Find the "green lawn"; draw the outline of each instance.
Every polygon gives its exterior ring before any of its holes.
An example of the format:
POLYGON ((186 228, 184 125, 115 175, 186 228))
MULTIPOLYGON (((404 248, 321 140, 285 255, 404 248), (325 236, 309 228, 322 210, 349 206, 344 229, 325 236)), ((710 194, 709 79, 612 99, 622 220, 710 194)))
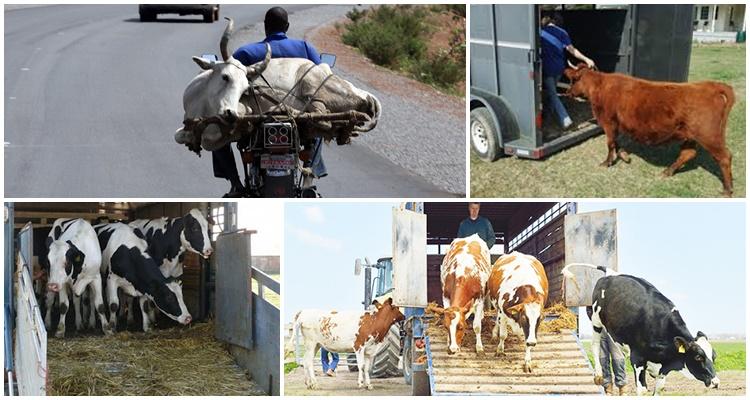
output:
MULTIPOLYGON (((274 292, 268 288, 264 288, 264 297, 268 302, 272 304, 278 308, 280 308, 280 295, 274 292)), ((258 294, 258 284, 256 280, 252 280, 252 292, 258 294)), ((280 274, 269 274, 269 276, 278 282, 280 282, 280 274)))
MULTIPOLYGON (((471 197, 720 197, 722 188, 720 170, 714 160, 701 148, 696 158, 687 164, 671 178, 662 178, 661 171, 676 160, 679 149, 677 144, 650 147, 637 144, 622 137, 619 142, 631 153, 631 163, 618 162, 608 169, 598 165, 606 156, 606 142, 603 134, 539 161, 514 158, 504 158, 489 164, 471 154, 471 197)), ((727 145, 733 156, 732 167, 735 197, 746 197, 746 154, 745 45, 693 45, 689 81, 718 80, 732 85, 735 91, 735 104, 730 114, 727 130, 727 145)))
MULTIPOLYGON (((716 341, 711 343, 717 355, 716 361, 714 367, 717 372, 731 370, 746 370, 746 345, 744 341, 716 341)), ((587 354, 590 362, 593 366, 593 357, 591 351, 591 340, 581 341, 587 354)), ((626 369, 629 374, 633 374, 633 370, 629 360, 626 360, 626 369)))

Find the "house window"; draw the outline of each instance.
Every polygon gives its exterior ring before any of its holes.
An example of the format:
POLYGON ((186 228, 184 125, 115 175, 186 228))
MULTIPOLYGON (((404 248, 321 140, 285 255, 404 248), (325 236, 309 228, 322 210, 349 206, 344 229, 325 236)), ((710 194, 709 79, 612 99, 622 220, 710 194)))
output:
MULTIPOLYGON (((219 234, 224 231, 225 225, 225 213, 223 205, 219 206, 211 206, 210 214, 213 220, 213 224, 211 226, 211 240, 215 242, 218 235, 219 234)), ((218 204, 224 204, 220 203, 218 204)))
POLYGON ((703 6, 701 7, 700 18, 701 20, 705 20, 709 19, 709 7, 707 6, 703 6))

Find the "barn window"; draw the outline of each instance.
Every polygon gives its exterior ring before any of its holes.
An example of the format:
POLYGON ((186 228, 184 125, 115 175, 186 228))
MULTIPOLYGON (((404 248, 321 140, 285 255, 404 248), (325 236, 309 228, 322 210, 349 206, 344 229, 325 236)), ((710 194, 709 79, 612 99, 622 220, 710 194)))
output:
POLYGON ((709 19, 709 7, 707 6, 703 6, 701 7, 700 18, 701 20, 705 20, 709 19))
POLYGON ((508 242, 508 252, 511 252, 522 244, 533 235, 561 214, 566 212, 568 203, 558 203, 548 210, 541 216, 532 222, 519 234, 508 242))
POLYGON ((212 218, 214 223, 211 227, 211 240, 215 242, 217 237, 220 233, 224 231, 225 225, 225 214, 224 205, 218 206, 212 206, 210 212, 212 218))

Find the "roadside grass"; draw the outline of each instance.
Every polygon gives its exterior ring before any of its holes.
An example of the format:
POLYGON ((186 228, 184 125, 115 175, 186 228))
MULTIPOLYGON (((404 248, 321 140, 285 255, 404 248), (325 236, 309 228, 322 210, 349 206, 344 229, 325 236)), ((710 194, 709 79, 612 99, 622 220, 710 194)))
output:
POLYGON ((374 63, 393 70, 404 72, 416 79, 451 94, 463 97, 465 93, 457 88, 457 83, 465 80, 465 5, 436 5, 426 6, 404 5, 381 5, 370 9, 360 10, 354 9, 347 14, 349 22, 343 26, 342 41, 346 44, 357 48, 374 63), (446 34, 448 45, 433 49, 436 36, 445 38, 446 34), (455 27, 439 24, 440 18, 464 22, 455 27))
MULTIPOLYGON (((620 161, 610 168, 599 167, 599 163, 606 157, 606 143, 604 135, 600 135, 539 161, 514 158, 504 158, 492 163, 486 163, 471 153, 471 197, 534 197, 538 198, 563 197, 720 197, 722 188, 720 168, 707 152, 701 148, 696 158, 687 164, 671 178, 661 177, 662 170, 675 161, 679 151, 679 145, 647 146, 622 138, 618 141, 631 153, 631 164, 620 161)), ((735 104, 730 114, 727 129, 727 146, 733 155, 732 168, 734 187, 734 197, 746 197, 746 153, 745 45, 694 45, 692 49, 689 81, 718 80, 733 86, 735 93, 735 104)))
MULTIPOLYGON (((712 346, 717 354, 716 361, 714 367, 717 372, 732 370, 746 370, 746 343, 743 341, 712 341, 712 346)), ((591 340, 582 340, 582 344, 587 354, 590 364, 594 366, 593 356, 591 349, 591 340)), ((629 360, 626 360, 626 372, 632 376, 633 370, 629 360)))

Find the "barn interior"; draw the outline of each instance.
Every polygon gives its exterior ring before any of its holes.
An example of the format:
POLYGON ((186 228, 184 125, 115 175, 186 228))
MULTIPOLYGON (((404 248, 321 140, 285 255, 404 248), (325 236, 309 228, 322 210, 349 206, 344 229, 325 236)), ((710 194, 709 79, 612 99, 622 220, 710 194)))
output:
MULTIPOLYGON (((182 203, 150 202, 72 203, 64 202, 36 202, 32 203, 6 203, 19 251, 23 248, 23 242, 28 241, 34 273, 39 271, 38 258, 53 223, 57 218, 83 218, 93 223, 121 221, 126 223, 137 219, 172 218, 185 216, 194 207, 209 217, 209 232, 215 252, 209 260, 187 251, 184 258, 184 272, 181 278, 184 302, 193 319, 191 325, 183 326, 158 312, 155 327, 151 332, 142 333, 140 312, 136 311, 134 323, 128 325, 124 318, 118 320, 118 332, 111 336, 103 336, 98 321, 96 330, 87 329, 76 333, 73 311, 67 313, 65 338, 56 340, 50 332, 46 344, 46 394, 61 395, 266 395, 278 393, 278 364, 259 369, 256 364, 273 362, 274 354, 260 349, 252 340, 233 340, 234 335, 267 341, 278 340, 278 304, 270 304, 262 293, 279 293, 279 286, 263 272, 254 268, 250 242, 253 231, 242 231, 238 247, 228 251, 242 251, 242 256, 229 255, 234 265, 217 268, 217 239, 221 236, 231 236, 237 229, 237 203, 186 202, 182 203), (234 288, 226 288, 226 274, 236 268, 239 272, 229 279, 239 281, 234 288), (237 318, 240 312, 247 312, 248 318, 237 318), (229 312, 235 321, 227 322, 229 312), (266 326, 260 333, 256 326, 266 326)), ((44 286, 37 285, 40 290, 36 294, 41 326, 36 329, 44 329, 44 286)), ((278 274, 278 264, 261 258, 259 263, 278 274)), ((59 314, 53 309, 52 327, 56 327, 59 314)))
MULTIPOLYGON (((496 242, 492 257, 493 263, 501 253, 509 253, 515 250, 535 256, 545 267, 549 282, 550 292, 548 299, 548 306, 562 301, 562 287, 563 281, 561 271, 564 266, 564 218, 566 214, 575 212, 576 203, 533 202, 482 202, 479 215, 489 219, 495 232, 496 242)), ((461 221, 468 217, 468 203, 425 202, 424 211, 427 216, 427 242, 428 246, 427 267, 428 302, 442 303, 440 276, 440 268, 443 258, 456 234, 461 221)))

